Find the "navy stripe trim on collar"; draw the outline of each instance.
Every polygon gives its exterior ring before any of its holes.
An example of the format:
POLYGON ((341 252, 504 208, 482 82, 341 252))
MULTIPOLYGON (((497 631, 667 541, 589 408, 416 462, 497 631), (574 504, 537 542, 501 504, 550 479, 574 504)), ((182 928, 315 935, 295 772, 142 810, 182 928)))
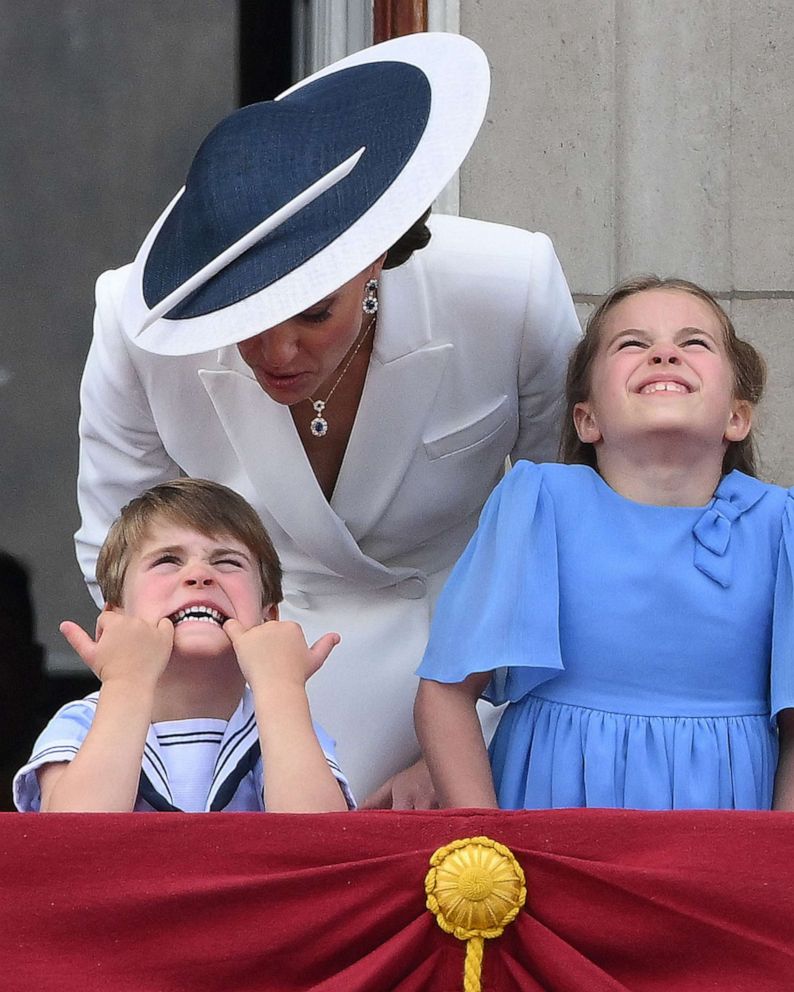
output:
POLYGON ((208 809, 213 812, 223 810, 233 798, 241 782, 245 777, 255 766, 260 756, 260 746, 258 738, 244 754, 241 759, 219 787, 208 809))
POLYGON ((157 791, 143 770, 140 777, 138 792, 140 798, 144 799, 155 810, 161 812, 184 812, 179 808, 171 803, 157 791))

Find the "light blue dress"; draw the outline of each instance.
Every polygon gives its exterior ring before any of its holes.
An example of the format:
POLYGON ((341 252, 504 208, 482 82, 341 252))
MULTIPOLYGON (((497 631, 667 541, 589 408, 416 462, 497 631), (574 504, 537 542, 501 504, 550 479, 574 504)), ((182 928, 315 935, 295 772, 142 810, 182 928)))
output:
POLYGON ((734 471, 724 478, 707 507, 661 507, 638 504, 618 495, 588 466, 518 463, 493 493, 483 511, 479 528, 453 571, 438 603, 428 647, 418 675, 441 682, 459 682, 473 672, 493 671, 485 696, 494 703, 509 702, 491 746, 491 762, 501 808, 615 807, 649 809, 770 808, 777 755, 774 714, 794 704, 794 501, 790 492, 734 471))

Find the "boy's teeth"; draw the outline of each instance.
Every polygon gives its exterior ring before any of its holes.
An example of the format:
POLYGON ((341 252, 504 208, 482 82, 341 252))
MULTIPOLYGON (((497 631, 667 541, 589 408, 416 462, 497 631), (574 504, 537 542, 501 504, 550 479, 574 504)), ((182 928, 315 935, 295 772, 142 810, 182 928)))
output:
POLYGON ((193 606, 186 609, 181 609, 172 614, 170 618, 175 626, 186 620, 213 623, 222 626, 227 618, 219 611, 213 608, 206 606, 193 606))

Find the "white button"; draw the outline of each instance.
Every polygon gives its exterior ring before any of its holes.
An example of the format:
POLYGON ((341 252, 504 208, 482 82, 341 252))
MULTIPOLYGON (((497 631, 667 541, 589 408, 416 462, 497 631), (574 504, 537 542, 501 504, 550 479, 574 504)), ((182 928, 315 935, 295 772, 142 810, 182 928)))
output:
POLYGON ((422 599, 426 594, 426 581, 419 577, 412 577, 404 580, 398 584, 397 589, 398 593, 402 598, 409 599, 422 599))

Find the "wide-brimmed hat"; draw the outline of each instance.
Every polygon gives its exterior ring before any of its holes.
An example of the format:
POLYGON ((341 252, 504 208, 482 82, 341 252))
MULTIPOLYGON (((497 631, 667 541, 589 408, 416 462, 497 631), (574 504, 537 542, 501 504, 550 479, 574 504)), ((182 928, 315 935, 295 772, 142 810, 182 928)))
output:
POLYGON ((395 243, 432 203, 464 159, 482 124, 490 88, 487 58, 475 42, 455 34, 425 33, 398 38, 353 54, 305 79, 274 100, 244 107, 218 123, 200 146, 183 187, 150 230, 132 265, 124 300, 122 326, 134 344, 163 356, 193 354, 242 341, 307 309, 361 272, 395 243))

